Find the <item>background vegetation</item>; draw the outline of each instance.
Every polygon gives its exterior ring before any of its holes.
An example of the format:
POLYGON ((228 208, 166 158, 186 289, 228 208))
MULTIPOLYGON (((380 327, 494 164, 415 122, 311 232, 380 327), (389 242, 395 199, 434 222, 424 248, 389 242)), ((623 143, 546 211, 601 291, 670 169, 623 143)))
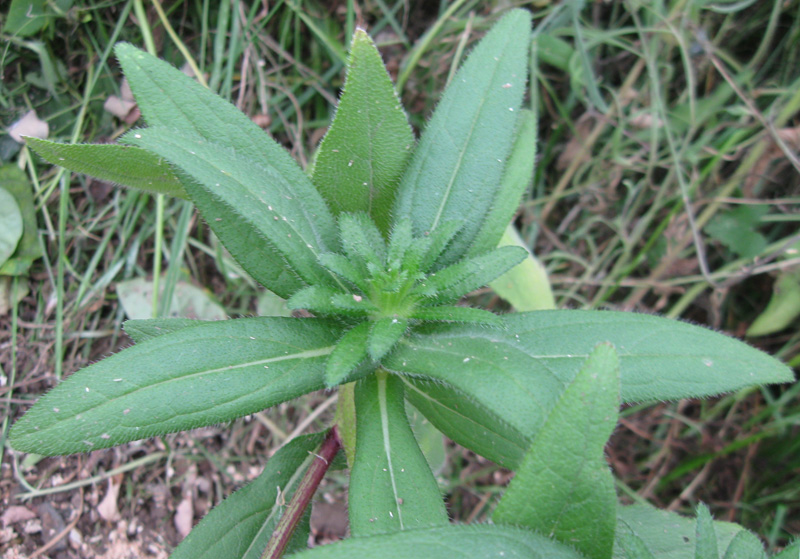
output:
MULTIPOLYGON (((62 531, 69 535, 42 552, 54 557, 164 556, 212 505, 257 475, 265 459, 285 441, 330 419, 336 396, 325 392, 221 426, 71 457, 46 459, 16 455, 4 445, 8 427, 40 394, 83 365, 130 343, 120 327, 125 317, 176 314, 211 317, 282 313, 281 304, 244 276, 187 203, 124 190, 47 165, 13 139, 6 129, 31 110, 49 126, 49 138, 69 142, 110 142, 137 122, 136 108, 122 103, 116 115, 107 110, 110 97, 124 99, 120 71, 110 52, 116 41, 129 41, 197 73, 308 164, 331 118, 342 81, 348 39, 356 25, 365 26, 376 40, 419 130, 457 64, 495 19, 512 6, 527 6, 535 15, 537 71, 531 88, 540 108, 540 161, 516 223, 524 239, 546 267, 559 308, 608 308, 657 313, 705 324, 738 336, 796 366, 800 364, 800 159, 800 1, 703 0, 579 2, 457 1, 188 0, 164 2, 55 0, 9 3, 3 10, 0 95, 2 187, 30 189, 35 226, 13 268, 0 268, 0 500, 0 553, 34 554, 62 531)), ((799 385, 747 390, 718 399, 630 407, 607 452, 624 497, 690 513, 698 500, 708 503, 716 518, 734 520, 759 533, 771 548, 779 548, 800 531, 799 385)), ((508 472, 442 439, 420 423, 429 459, 436 464, 452 517, 462 521, 481 520, 508 479, 508 472)), ((342 506, 347 476, 335 473, 326 484, 315 514, 315 537, 320 541, 344 534, 342 506)), ((499 311, 507 310, 502 300, 488 290, 473 295, 499 311)))

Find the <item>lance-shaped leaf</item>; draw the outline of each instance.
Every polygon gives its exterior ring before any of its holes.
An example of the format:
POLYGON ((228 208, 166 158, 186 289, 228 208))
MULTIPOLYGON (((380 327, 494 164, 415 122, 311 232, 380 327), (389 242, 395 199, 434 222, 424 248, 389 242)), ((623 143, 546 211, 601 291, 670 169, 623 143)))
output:
POLYGON ((390 224, 390 211, 394 201, 396 188, 414 143, 413 133, 378 51, 365 31, 358 29, 353 38, 344 89, 332 124, 320 146, 315 165, 312 180, 327 201, 334 214, 345 212, 364 212, 372 218, 384 235, 388 235, 390 224))
POLYGON ((447 435, 452 440, 508 469, 515 469, 521 461, 530 444, 530 438, 523 435, 519 430, 512 427, 497 414, 456 390, 452 387, 438 383, 404 377, 406 398, 438 429, 447 435))
MULTIPOLYGON (((638 559, 649 556, 644 552, 638 554, 630 555, 642 547, 653 557, 660 559, 695 559, 696 543, 696 524, 694 519, 684 517, 676 513, 657 509, 648 505, 633 505, 631 506, 619 506, 617 510, 617 528, 615 546, 612 558, 617 559, 638 559)), ((714 521, 718 549, 727 549, 730 543, 743 528, 737 524, 714 521)))
POLYGON ((512 246, 505 246, 475 257, 468 258, 427 277, 425 281, 415 290, 423 295, 428 296, 442 303, 451 302, 468 293, 487 284, 521 262, 526 256, 525 250, 520 247, 512 246))
MULTIPOLYGON (((303 474, 315 457, 314 453, 324 438, 320 433, 294 439, 269 459, 261 475, 251 483, 234 493, 209 512, 176 549, 169 559, 216 559, 220 558, 259 559, 282 514, 286 504, 290 501, 303 474)), ((306 547, 306 542, 302 542, 301 549, 306 547)))
POLYGON ((619 365, 616 353, 609 344, 601 344, 594 349, 575 379, 564 392, 547 417, 492 516, 493 522, 525 526, 574 547, 591 559, 607 559, 612 553, 616 523, 616 497, 613 477, 604 457, 604 448, 617 422, 619 406, 619 365))
MULTIPOLYGON (((329 249, 315 224, 318 215, 312 205, 295 190, 293 185, 269 168, 261 166, 256 160, 244 157, 237 151, 227 146, 193 138, 165 128, 147 128, 126 136, 126 140, 144 147, 169 161, 191 179, 184 183, 192 199, 201 200, 202 194, 216 202, 211 211, 226 208, 217 218, 204 214, 212 230, 226 227, 228 219, 241 226, 245 224, 259 235, 260 241, 247 248, 264 262, 264 266, 273 265, 278 271, 278 278, 285 277, 313 284, 331 283, 332 275, 317 262, 319 254, 329 249)), ((276 290, 273 280, 267 287, 282 296, 292 291, 281 282, 276 290)), ((202 213, 204 204, 200 202, 198 206, 202 213)))
POLYGON ((16 450, 49 455, 83 452, 176 431, 191 429, 234 419, 324 387, 324 364, 341 332, 335 324, 325 320, 259 317, 206 323, 147 340, 75 373, 43 397, 12 428, 10 442, 16 450))
POLYGON ((479 254, 496 247, 500 241, 506 228, 519 208, 521 198, 532 182, 536 158, 537 120, 534 112, 530 110, 522 110, 518 118, 516 135, 512 151, 508 159, 496 197, 468 253, 470 255, 479 254))
POLYGON ((475 323, 498 326, 502 326, 502 319, 493 313, 482 309, 457 306, 445 306, 425 307, 417 308, 413 312, 411 317, 418 320, 469 323, 475 323))
POLYGON ((452 525, 448 526, 404 531, 391 534, 352 538, 291 555, 291 559, 347 559, 360 558, 381 559, 468 559, 498 557, 536 559, 584 559, 577 551, 537 533, 509 526, 481 525, 452 525))
POLYGON ((402 530, 448 524, 448 518, 439 489, 426 460, 417 443, 406 416, 402 380, 381 370, 356 384, 355 394, 356 416, 356 447, 355 462, 352 469, 349 492, 349 516, 352 535, 359 537, 402 530))
POLYGON ((400 317, 386 317, 372 322, 369 334, 368 347, 370 355, 376 361, 380 359, 394 347, 397 342, 405 333, 408 327, 408 320, 400 317))
POLYGON ((157 318, 155 319, 148 319, 128 320, 123 323, 123 328, 126 334, 137 344, 153 338, 188 328, 204 324, 206 322, 201 320, 182 318, 157 318))
POLYGON ((474 50, 452 80, 420 139, 401 182, 394 214, 396 219, 411 218, 416 236, 433 231, 447 221, 457 220, 465 224, 458 235, 442 256, 441 265, 452 263, 464 255, 475 238, 495 200, 507 160, 512 150, 514 127, 526 87, 531 28, 531 14, 523 10, 513 10, 497 23, 474 50))
MULTIPOLYGON (((115 50, 144 118, 150 126, 170 128, 195 139, 219 144, 235 152, 236 156, 268 171, 252 187, 257 190, 259 185, 274 191, 289 186, 291 200, 285 201, 301 208, 308 218, 307 226, 313 229, 320 248, 333 251, 338 249, 336 224, 322 197, 302 170, 286 151, 235 107, 168 64, 128 44, 118 44, 115 50), (268 181, 276 182, 271 185, 260 184, 268 181)), ((283 263, 281 254, 264 254, 251 248, 263 244, 261 230, 248 220, 242 220, 234 208, 243 208, 242 199, 248 193, 238 193, 232 200, 220 200, 220 194, 203 189, 204 183, 192 189, 189 195, 221 241, 249 274, 285 299, 303 285, 283 263)), ((188 190, 189 177, 180 176, 182 182, 188 190)), ((126 136, 132 143, 138 131, 126 136)))
POLYGON ((627 402, 707 396, 752 385, 790 381, 793 377, 791 370, 770 356, 741 342, 710 330, 673 320, 635 313, 571 311, 540 311, 503 316, 504 329, 489 330, 467 325, 436 325, 403 339, 382 364, 391 371, 445 382, 496 414, 527 437, 535 435, 547 414, 565 388, 573 379, 595 345, 605 341, 612 343, 620 356, 622 401, 627 402))
POLYGON ((188 199, 188 194, 167 162, 159 156, 144 149, 116 144, 63 144, 35 138, 28 138, 27 143, 34 151, 49 162, 63 167, 73 172, 82 173, 98 179, 155 194, 163 194, 188 199))
POLYGON ((717 539, 713 519, 707 506, 703 503, 699 503, 696 509, 696 536, 695 559, 719 559, 719 555, 717 545, 717 539))
POLYGON ((129 44, 119 43, 114 49, 144 118, 149 126, 168 127, 186 134, 231 148, 244 157, 253 160, 270 171, 271 176, 276 175, 295 188, 297 193, 312 210, 318 213, 318 224, 331 239, 335 239, 335 224, 329 212, 318 211, 326 206, 310 180, 288 152, 238 109, 211 91, 169 64, 129 44))
POLYGON ((346 332, 338 342, 326 365, 326 386, 331 387, 338 385, 368 357, 367 339, 370 328, 370 321, 364 321, 346 332))

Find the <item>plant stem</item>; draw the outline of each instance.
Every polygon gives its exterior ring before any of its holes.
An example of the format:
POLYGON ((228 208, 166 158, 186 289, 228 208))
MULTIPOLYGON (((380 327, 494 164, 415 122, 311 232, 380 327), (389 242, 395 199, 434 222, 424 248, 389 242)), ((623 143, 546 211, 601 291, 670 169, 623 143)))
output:
POLYGON ((342 446, 337 427, 334 425, 329 431, 314 460, 305 473, 261 556, 261 559, 278 559, 282 556, 295 530, 330 464, 342 446))

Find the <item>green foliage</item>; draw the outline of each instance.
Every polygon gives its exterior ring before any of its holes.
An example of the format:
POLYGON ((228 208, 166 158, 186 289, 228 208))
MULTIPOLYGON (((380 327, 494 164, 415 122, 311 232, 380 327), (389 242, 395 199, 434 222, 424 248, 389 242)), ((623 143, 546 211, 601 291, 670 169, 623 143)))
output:
POLYGON ((188 199, 186 192, 168 163, 153 153, 139 148, 114 144, 97 145, 87 144, 61 144, 32 137, 27 139, 27 143, 41 156, 49 162, 62 166, 74 172, 87 174, 102 180, 156 194, 163 194, 188 199))
POLYGON ((581 370, 555 405, 532 442, 524 459, 492 517, 495 522, 525 526, 574 547, 590 559, 602 559, 610 556, 614 543, 616 500, 613 478, 604 457, 604 447, 617 422, 619 405, 619 363, 615 350, 609 345, 599 345, 592 352, 581 370), (531 495, 538 496, 534 502, 531 495))
MULTIPOLYGON (((269 461, 261 477, 226 501, 175 551, 176 556, 271 557, 302 549, 307 505, 339 448, 344 445, 351 468, 349 509, 352 540, 298 553, 297 557, 459 557, 504 556, 563 558, 651 557, 672 559, 713 554, 713 544, 731 558, 757 552, 752 537, 738 527, 712 521, 702 509, 698 523, 653 508, 618 506, 603 449, 616 423, 620 403, 708 396, 755 385, 792 380, 790 369, 765 354, 713 331, 659 317, 612 312, 553 310, 498 316, 486 310, 459 306, 459 298, 514 269, 528 254, 518 246, 497 246, 529 182, 535 160, 536 114, 523 109, 531 43, 531 15, 513 9, 485 36, 456 74, 415 147, 407 120, 372 41, 360 30, 353 39, 345 88, 337 114, 323 142, 311 177, 273 140, 239 111, 171 66, 123 43, 116 52, 149 128, 132 130, 121 139, 136 148, 101 148, 33 142, 30 147, 65 164, 132 187, 188 196, 229 252, 256 281, 286 301, 287 307, 315 317, 261 317, 209 322, 180 319, 132 320, 125 327, 137 344, 76 373, 43 397, 10 431, 12 448, 43 454, 75 453, 231 420, 319 389, 340 386, 341 404, 329 434, 293 441, 269 461), (408 422, 406 401, 456 442, 518 472, 493 514, 496 525, 452 526, 435 478, 408 422)), ((576 59, 588 69, 585 49, 576 59)), ((509 298, 535 305, 512 291, 509 298)), ((590 98, 600 93, 588 84, 590 98)))
POLYGON ((33 193, 30 183, 22 170, 13 165, 2 165, 0 169, 0 196, 3 200, 0 204, 0 233, 0 275, 18 276, 27 274, 31 264, 42 255, 39 243, 33 193))
POLYGON ((391 224, 390 211, 394 201, 397 185, 414 144, 414 136, 388 74, 385 69, 376 47, 365 31, 359 30, 354 34, 348 65, 347 78, 332 126, 319 148, 315 163, 313 181, 335 215, 344 212, 363 212, 369 215, 383 233, 387 235, 391 224))

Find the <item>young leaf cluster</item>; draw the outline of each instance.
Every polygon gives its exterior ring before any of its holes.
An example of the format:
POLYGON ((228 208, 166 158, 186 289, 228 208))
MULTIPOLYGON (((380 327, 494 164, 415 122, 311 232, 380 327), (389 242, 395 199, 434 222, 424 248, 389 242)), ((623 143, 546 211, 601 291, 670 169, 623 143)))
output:
POLYGON ((254 279, 312 317, 257 317, 216 322, 164 319, 127 322, 124 326, 136 345, 76 373, 45 396, 11 429, 10 442, 16 450, 53 455, 105 448, 146 437, 228 421, 320 389, 341 386, 336 422, 326 436, 314 435, 291 442, 272 457, 261 476, 210 513, 174 552, 173 557, 278 557, 287 552, 310 558, 366 556, 380 558, 516 556, 549 558, 688 557, 684 543, 697 541, 697 559, 714 558, 714 541, 727 555, 755 548, 749 536, 733 535, 729 525, 713 524, 701 510, 696 537, 690 521, 646 507, 619 506, 603 449, 616 423, 620 402, 707 396, 747 386, 791 380, 791 371, 769 356, 716 332, 657 317, 622 313, 557 310, 504 315, 458 305, 459 298, 505 273, 526 258, 524 249, 497 247, 534 170, 535 113, 524 109, 532 19, 524 10, 512 10, 482 39, 454 77, 417 143, 376 47, 362 29, 353 38, 345 86, 334 121, 321 145, 310 176, 273 140, 239 111, 176 69, 128 44, 115 49, 148 127, 131 130, 117 146, 70 146, 39 140, 30 145, 50 161, 127 186, 189 198, 230 253, 254 279), (408 401, 449 438, 518 473, 496 507, 491 525, 451 526, 437 481, 421 451, 406 415, 408 401), (347 449, 351 541, 304 551, 309 515, 302 513, 340 446, 347 449))

